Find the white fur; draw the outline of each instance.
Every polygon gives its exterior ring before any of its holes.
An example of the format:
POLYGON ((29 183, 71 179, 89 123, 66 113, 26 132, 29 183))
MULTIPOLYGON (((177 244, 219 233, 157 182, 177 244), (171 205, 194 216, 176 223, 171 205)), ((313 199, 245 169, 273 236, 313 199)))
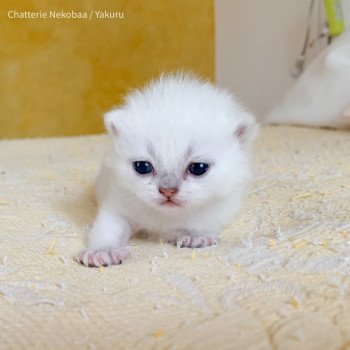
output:
POLYGON ((244 185, 250 177, 248 150, 250 141, 256 132, 256 125, 252 116, 246 111, 225 91, 187 75, 180 74, 161 77, 144 88, 133 92, 127 96, 122 106, 105 114, 105 124, 110 136, 111 145, 102 167, 97 183, 97 194, 99 206, 99 212, 89 236, 89 248, 78 255, 78 260, 87 265, 97 266, 113 264, 110 259, 106 262, 103 254, 87 263, 82 256, 88 252, 111 252, 126 247, 130 235, 135 231, 144 230, 154 237, 160 238, 165 241, 182 242, 183 237, 193 237, 193 243, 185 246, 202 246, 209 242, 214 242, 218 234, 238 210, 244 185), (165 198, 158 192, 161 181, 172 181, 178 185, 179 190, 173 198, 180 205, 174 207, 164 206, 159 203, 165 198), (204 162, 210 164, 209 170, 203 175, 197 177, 186 172, 188 165, 193 162, 204 162), (133 168, 133 161, 151 161, 155 171, 151 174, 139 175, 133 168))
POLYGON ((350 29, 335 39, 335 41, 326 50, 314 59, 300 77, 275 107, 271 111, 266 118, 266 122, 271 123, 293 124, 339 128, 349 128, 350 124, 350 114, 347 110, 350 106, 350 29))

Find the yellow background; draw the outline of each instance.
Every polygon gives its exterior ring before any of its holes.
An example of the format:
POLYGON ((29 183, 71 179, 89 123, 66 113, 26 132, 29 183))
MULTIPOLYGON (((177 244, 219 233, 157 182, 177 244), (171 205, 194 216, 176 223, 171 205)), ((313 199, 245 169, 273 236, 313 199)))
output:
POLYGON ((213 5, 212 0, 127 0, 75 0, 49 1, 32 0, 12 1, 0 1, 0 138, 44 136, 74 135, 103 132, 102 113, 120 102, 122 94, 164 71, 179 69, 191 69, 201 76, 213 79, 214 71, 213 5), (124 12, 123 19, 72 19, 8 19, 8 10, 25 11, 43 11, 58 10, 82 12, 99 11, 124 12))

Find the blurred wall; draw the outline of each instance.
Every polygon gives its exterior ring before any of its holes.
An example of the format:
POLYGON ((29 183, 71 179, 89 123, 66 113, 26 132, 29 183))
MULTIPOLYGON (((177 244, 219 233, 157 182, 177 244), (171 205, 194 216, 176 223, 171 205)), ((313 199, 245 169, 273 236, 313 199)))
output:
MULTIPOLYGON (((258 119, 262 120, 267 112, 272 108, 295 81, 291 74, 296 60, 301 51, 305 36, 307 16, 310 0, 251 0, 247 1, 231 0, 215 0, 216 38, 216 77, 218 84, 228 88, 232 91, 256 114, 258 119)), ((319 17, 324 21, 323 0, 317 0, 312 21, 312 38, 316 35, 319 17)), ((308 51, 308 62, 326 46, 326 42, 324 41, 308 51)), ((342 0, 344 16, 349 28, 350 22, 350 0, 342 0)))
POLYGON ((57 0, 53 1, 39 0, 2 0, 0 6, 0 136, 4 138, 42 136, 73 135, 103 132, 101 116, 103 112, 120 102, 122 94, 128 89, 136 86, 164 71, 188 68, 207 78, 214 79, 214 19, 212 0, 154 0, 150 1, 134 0, 57 0), (9 19, 7 13, 11 10, 20 11, 47 12, 51 10, 85 12, 90 16, 91 11, 124 12, 122 19, 98 19, 93 12, 92 19, 9 19))
POLYGON ((344 17, 345 22, 348 28, 349 28, 350 24, 350 0, 342 0, 342 5, 344 17))

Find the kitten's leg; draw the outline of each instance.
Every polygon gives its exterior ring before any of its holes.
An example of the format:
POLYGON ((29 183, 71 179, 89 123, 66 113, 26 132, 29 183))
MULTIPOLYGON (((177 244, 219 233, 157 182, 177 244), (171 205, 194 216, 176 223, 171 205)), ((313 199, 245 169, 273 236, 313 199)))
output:
POLYGON ((96 267, 121 264, 123 260, 125 260, 129 254, 127 243, 131 233, 131 226, 121 217, 112 213, 107 208, 101 208, 93 225, 89 234, 89 247, 81 251, 76 255, 76 259, 85 266, 96 267))
POLYGON ((171 241, 171 243, 175 244, 178 248, 202 248, 218 244, 218 236, 215 234, 202 235, 198 234, 191 234, 190 232, 186 232, 186 233, 181 234, 171 241))

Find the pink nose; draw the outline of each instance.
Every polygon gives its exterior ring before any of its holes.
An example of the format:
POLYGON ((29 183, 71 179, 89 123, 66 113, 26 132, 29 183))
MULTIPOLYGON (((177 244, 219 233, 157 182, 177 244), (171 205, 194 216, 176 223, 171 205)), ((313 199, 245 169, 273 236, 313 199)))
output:
POLYGON ((176 188, 159 188, 159 192, 164 196, 168 198, 170 198, 178 192, 178 189, 176 188))

